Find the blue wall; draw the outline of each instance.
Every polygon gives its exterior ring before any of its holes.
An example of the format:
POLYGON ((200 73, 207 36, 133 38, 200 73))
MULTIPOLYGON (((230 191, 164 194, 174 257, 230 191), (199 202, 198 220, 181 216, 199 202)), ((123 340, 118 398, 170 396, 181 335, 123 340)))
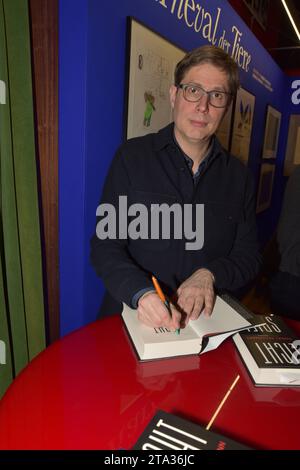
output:
MULTIPOLYGON (((103 292, 103 286, 94 273, 89 263, 89 241, 95 227, 95 213, 104 179, 115 150, 122 140, 124 110, 126 37, 126 16, 133 16, 183 49, 191 49, 207 42, 201 35, 190 28, 170 10, 174 0, 165 0, 166 8, 157 0, 112 0, 108 2, 96 0, 60 0, 60 99, 59 162, 60 184, 60 284, 61 306, 61 331, 62 335, 95 319, 103 292)), ((287 103, 290 79, 286 77, 268 54, 225 0, 194 0, 216 17, 218 7, 222 9, 218 26, 220 34, 225 28, 229 37, 232 25, 237 26, 243 33, 242 39, 243 47, 253 54, 249 72, 241 71, 242 86, 256 96, 253 131, 250 152, 249 163, 258 184, 267 103, 283 113, 275 180, 272 208, 258 215, 259 237, 263 243, 267 240, 276 224, 284 185, 282 174, 282 164, 285 151, 288 121, 287 103), (252 78, 253 68, 257 69, 272 83, 273 93, 252 78)))

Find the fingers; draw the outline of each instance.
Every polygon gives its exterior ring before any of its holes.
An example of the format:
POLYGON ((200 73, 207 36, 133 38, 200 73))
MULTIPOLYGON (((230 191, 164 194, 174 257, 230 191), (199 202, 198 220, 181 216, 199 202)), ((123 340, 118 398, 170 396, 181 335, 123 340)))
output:
POLYGON ((171 307, 172 316, 166 306, 162 302, 158 295, 156 293, 150 292, 149 294, 142 297, 141 298, 138 303, 138 319, 143 323, 148 326, 153 327, 163 327, 168 328, 171 332, 179 328, 181 316, 180 312, 173 306, 169 306, 171 307))
POLYGON ((215 299, 215 295, 213 289, 210 288, 206 290, 205 297, 205 305, 204 314, 209 317, 210 316, 211 316, 213 310, 215 299))
POLYGON ((213 290, 208 289, 200 293, 201 292, 197 292, 194 297, 190 296, 187 300, 181 298, 178 304, 182 310, 186 315, 186 325, 189 320, 196 320, 201 313, 208 317, 212 314, 214 303, 215 295, 213 290))
POLYGON ((170 316, 167 311, 163 304, 156 293, 151 293, 141 298, 138 303, 138 317, 140 321, 149 326, 154 326, 158 327, 163 326, 169 326, 170 316))
POLYGON ((181 318, 181 314, 176 308, 173 304, 170 304, 171 311, 172 315, 172 330, 175 330, 180 329, 181 318))
POLYGON ((164 304, 159 297, 156 292, 148 292, 138 300, 138 317, 141 322, 151 327, 165 327, 172 331, 176 330, 180 328, 180 323, 187 325, 189 320, 196 320, 202 312, 207 316, 211 315, 213 310, 215 295, 213 286, 215 281, 213 274, 206 269, 200 269, 195 272, 179 286, 176 293, 177 301, 177 308, 172 304, 170 304, 170 311, 164 304))
POLYGON ((202 311, 205 304, 205 298, 203 297, 199 297, 201 298, 196 298, 194 303, 194 307, 188 319, 195 320, 198 318, 202 311))
POLYGON ((197 296, 193 298, 191 296, 186 302, 182 301, 180 306, 182 310, 186 315, 185 321, 185 325, 187 325, 190 319, 191 320, 196 320, 199 316, 203 310, 206 304, 205 296, 204 296, 197 294, 197 296))
POLYGON ((215 295, 213 285, 214 279, 210 272, 204 269, 200 269, 182 283, 177 290, 177 297, 178 295, 177 305, 182 312, 186 314, 185 324, 187 324, 189 320, 196 320, 202 312, 207 316, 210 316, 213 310, 215 295))
POLYGON ((178 302, 177 303, 181 310, 189 317, 194 308, 195 300, 193 293, 190 294, 187 290, 187 293, 183 292, 178 298, 178 302))

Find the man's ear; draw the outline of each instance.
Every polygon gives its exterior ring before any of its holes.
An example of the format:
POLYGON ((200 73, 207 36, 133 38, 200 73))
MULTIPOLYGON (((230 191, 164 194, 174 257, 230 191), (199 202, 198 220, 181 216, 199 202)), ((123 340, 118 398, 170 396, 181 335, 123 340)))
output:
POLYGON ((178 90, 176 86, 175 85, 171 85, 169 92, 171 108, 174 109, 175 102, 177 93, 177 89, 178 90))

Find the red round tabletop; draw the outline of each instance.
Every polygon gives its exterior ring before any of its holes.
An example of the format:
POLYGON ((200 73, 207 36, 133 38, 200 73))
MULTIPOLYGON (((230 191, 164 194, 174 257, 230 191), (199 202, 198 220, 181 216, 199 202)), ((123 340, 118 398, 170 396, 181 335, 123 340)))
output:
POLYGON ((161 409, 206 426, 237 375, 241 376, 215 420, 211 429, 256 449, 300 449, 300 436, 298 426, 300 418, 300 388, 255 387, 241 361, 230 338, 217 349, 202 355, 143 362, 138 361, 120 316, 113 316, 93 323, 61 339, 42 352, 16 378, 0 402, 0 449, 130 449, 157 410, 161 409))

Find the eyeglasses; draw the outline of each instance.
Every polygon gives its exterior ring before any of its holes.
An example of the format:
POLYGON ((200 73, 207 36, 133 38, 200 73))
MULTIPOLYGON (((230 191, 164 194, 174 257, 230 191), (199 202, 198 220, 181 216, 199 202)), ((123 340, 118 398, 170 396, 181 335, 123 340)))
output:
POLYGON ((224 108, 227 104, 231 95, 230 93, 217 90, 205 91, 200 85, 188 84, 180 84, 176 87, 183 89, 183 96, 187 101, 192 102, 198 102, 204 95, 208 95, 208 103, 214 107, 219 108, 224 108))

